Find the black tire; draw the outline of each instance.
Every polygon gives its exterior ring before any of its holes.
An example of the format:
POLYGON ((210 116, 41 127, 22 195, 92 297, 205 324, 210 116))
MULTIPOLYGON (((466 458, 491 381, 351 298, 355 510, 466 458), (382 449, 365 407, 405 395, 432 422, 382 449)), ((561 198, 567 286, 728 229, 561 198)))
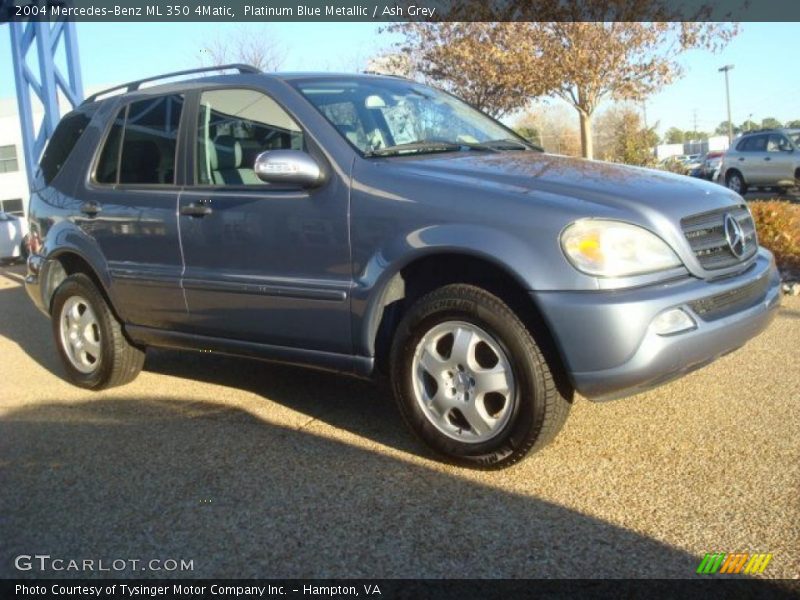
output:
POLYGON ((777 194, 781 195, 785 195, 789 192, 787 187, 777 187, 773 189, 777 194))
POLYGON ((143 367, 145 356, 144 350, 133 345, 124 334, 121 324, 111 310, 107 302, 94 283, 86 274, 78 273, 67 277, 59 286, 54 294, 51 306, 51 318, 53 335, 68 378, 72 383, 80 387, 97 390, 123 385, 135 379, 143 367), (97 367, 90 373, 83 373, 73 365, 62 340, 61 331, 62 309, 68 300, 76 296, 86 300, 96 317, 100 343, 100 356, 97 367))
POLYGON ((398 326, 391 349, 390 372, 394 396, 402 416, 411 430, 428 446, 451 461, 474 468, 495 469, 508 467, 552 441, 564 424, 571 406, 571 399, 562 395, 554 380, 553 372, 534 337, 517 316, 502 300, 481 288, 463 284, 451 284, 438 289, 419 299, 410 309, 398 326), (491 335, 508 357, 516 384, 516 392, 510 420, 491 439, 477 443, 466 443, 444 435, 427 417, 417 402, 412 378, 414 357, 419 342, 434 326, 448 321, 461 321, 475 325, 491 335))
POLYGON ((30 246, 30 238, 26 235, 21 243, 20 248, 20 256, 23 261, 26 261, 29 256, 30 252, 29 250, 30 246))
POLYGON ((748 187, 747 183, 744 180, 742 174, 734 170, 726 173, 726 187, 734 191, 743 196, 747 193, 748 187))

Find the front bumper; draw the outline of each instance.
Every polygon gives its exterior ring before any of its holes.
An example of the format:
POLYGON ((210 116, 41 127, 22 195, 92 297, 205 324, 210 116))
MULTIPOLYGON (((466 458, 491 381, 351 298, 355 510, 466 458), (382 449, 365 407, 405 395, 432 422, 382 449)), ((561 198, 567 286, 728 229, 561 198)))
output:
POLYGON ((770 252, 760 249, 755 262, 742 274, 712 282, 690 278, 629 290, 587 292, 532 292, 533 296, 550 326, 577 392, 593 400, 605 400, 631 395, 662 384, 703 366, 741 346, 765 329, 774 317, 780 304, 780 278, 770 252), (662 312, 672 308, 681 308, 695 320, 696 328, 672 335, 660 335, 654 331, 653 319, 662 312))

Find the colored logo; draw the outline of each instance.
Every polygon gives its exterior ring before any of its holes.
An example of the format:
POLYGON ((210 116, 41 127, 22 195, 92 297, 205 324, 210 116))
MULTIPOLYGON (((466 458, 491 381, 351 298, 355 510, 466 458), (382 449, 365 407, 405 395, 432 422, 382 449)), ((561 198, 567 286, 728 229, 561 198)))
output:
POLYGON ((752 574, 763 573, 771 559, 773 555, 771 553, 767 554, 731 553, 706 553, 696 571, 697 574, 752 574))

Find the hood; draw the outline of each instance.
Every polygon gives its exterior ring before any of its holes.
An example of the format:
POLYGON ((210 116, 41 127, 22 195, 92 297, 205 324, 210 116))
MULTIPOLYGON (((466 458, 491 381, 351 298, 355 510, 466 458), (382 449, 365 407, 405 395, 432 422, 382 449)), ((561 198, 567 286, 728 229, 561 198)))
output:
POLYGON ((639 213, 655 211, 678 220, 685 216, 744 203, 740 196, 720 185, 698 179, 657 170, 548 154, 531 151, 509 151, 497 153, 453 153, 423 156, 401 157, 390 159, 396 168, 414 175, 468 185, 489 190, 533 194, 537 192, 566 196, 607 206, 614 209, 639 213))

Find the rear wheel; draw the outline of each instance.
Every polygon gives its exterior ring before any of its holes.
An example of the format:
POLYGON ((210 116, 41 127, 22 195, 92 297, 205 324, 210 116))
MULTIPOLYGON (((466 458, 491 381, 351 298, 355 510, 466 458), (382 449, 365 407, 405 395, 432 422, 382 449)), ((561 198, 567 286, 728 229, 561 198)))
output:
POLYGON ((726 179, 726 183, 727 187, 738 194, 743 195, 747 192, 747 185, 744 180, 741 174, 737 171, 732 171, 727 174, 726 179))
POLYGON ((561 394, 555 384, 552 371, 534 338, 514 312, 500 299, 484 290, 470 285, 455 284, 443 287, 423 297, 410 310, 399 325, 392 347, 391 371, 394 394, 401 413, 412 430, 432 449, 454 461, 471 467, 500 468, 511 465, 550 442, 562 427, 572 401, 561 394))
POLYGON ((90 278, 83 273, 68 276, 58 287, 53 297, 51 315, 54 338, 68 378, 73 384, 90 389, 101 389, 122 385, 131 381, 137 376, 143 366, 145 355, 144 351, 130 343, 122 330, 122 326, 110 309, 105 299, 90 278))

